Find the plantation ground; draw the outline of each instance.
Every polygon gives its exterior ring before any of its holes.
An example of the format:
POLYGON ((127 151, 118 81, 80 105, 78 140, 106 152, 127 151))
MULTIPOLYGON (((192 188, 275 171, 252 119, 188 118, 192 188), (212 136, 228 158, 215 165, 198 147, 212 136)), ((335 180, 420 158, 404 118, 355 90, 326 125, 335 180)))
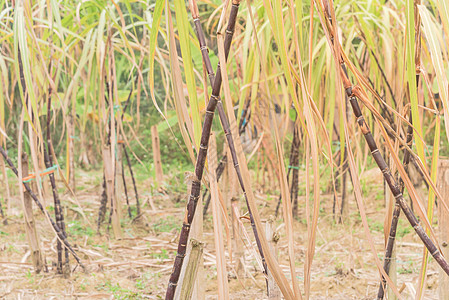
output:
MULTIPOLYGON (((96 235, 96 222, 100 196, 102 174, 93 172, 78 174, 78 200, 91 225, 87 224, 80 215, 80 209, 68 195, 63 196, 69 239, 88 268, 90 273, 86 274, 78 267, 68 280, 56 275, 53 265, 56 259, 56 240, 48 225, 36 210, 37 223, 49 272, 34 275, 29 254, 19 196, 14 196, 8 226, 2 225, 0 233, 0 299, 162 299, 164 295, 176 250, 178 234, 184 213, 185 193, 155 192, 150 196, 149 190, 150 180, 141 180, 138 185, 143 204, 144 218, 141 222, 134 222, 128 218, 123 221, 124 240, 109 239, 105 233, 105 224, 102 228, 102 236, 96 235)), ((335 225, 332 216, 332 195, 322 195, 315 257, 312 269, 312 299, 372 299, 377 293, 379 276, 373 261, 373 257, 366 239, 354 199, 350 197, 351 224, 335 225)), ((411 298, 419 272, 423 247, 401 214, 398 232, 397 256, 398 286, 403 289, 402 294, 406 299, 411 298)), ((382 259, 384 206, 380 173, 375 170, 369 170, 361 177, 371 232, 373 236, 378 255, 382 259)), ((246 276, 237 280, 228 267, 231 299, 265 299, 265 281, 250 251, 247 247, 245 252, 246 276)), ((204 238, 205 246, 206 299, 216 299, 216 282, 215 253, 213 239, 212 219, 211 214, 205 218, 204 238)), ((295 259, 299 281, 303 282, 303 269, 307 244, 307 232, 304 219, 305 197, 300 196, 300 219, 295 224, 295 259)), ((276 191, 271 195, 259 193, 256 185, 256 196, 263 220, 273 214, 278 197, 276 191)), ((435 261, 431 260, 428 273, 426 299, 437 299, 436 293, 438 275, 435 261)), ((279 258, 288 279, 287 243, 284 227, 280 226, 279 258)), ((182 183, 178 189, 185 190, 180 173, 177 181, 182 183)), ((253 236, 248 222, 244 220, 248 233, 253 236)), ((130 200, 134 205, 135 201, 132 193, 130 200)), ((275 225, 279 225, 283 222, 278 219, 275 225)), ((167 186, 166 191, 174 190, 167 186)), ((71 259, 73 269, 75 262, 71 259)))

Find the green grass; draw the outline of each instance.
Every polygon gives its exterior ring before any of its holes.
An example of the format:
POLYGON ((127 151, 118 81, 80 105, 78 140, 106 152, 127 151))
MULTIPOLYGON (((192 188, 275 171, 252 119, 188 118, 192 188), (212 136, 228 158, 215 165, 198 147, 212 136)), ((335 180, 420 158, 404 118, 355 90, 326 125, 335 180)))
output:
POLYGON ((68 235, 71 236, 82 237, 87 236, 91 237, 95 235, 95 230, 92 228, 88 226, 83 225, 80 221, 74 220, 76 221, 69 222, 67 223, 66 228, 68 235))
POLYGON ((179 228, 179 221, 175 220, 176 219, 172 216, 167 216, 166 218, 158 220, 155 224, 152 225, 153 230, 157 232, 170 232, 174 230, 179 228))
POLYGON ((403 237, 408 234, 412 231, 411 225, 409 224, 407 220, 400 218, 398 222, 397 231, 397 236, 402 238, 403 237))
POLYGON ((384 224, 383 223, 378 221, 374 221, 373 219, 369 218, 368 217, 368 222, 372 231, 381 232, 383 232, 384 228, 384 224))
POLYGON ((135 299, 144 299, 142 295, 138 292, 133 291, 129 289, 123 288, 121 287, 119 283, 113 283, 109 280, 108 279, 105 283, 100 285, 96 286, 96 289, 100 291, 105 291, 110 292, 114 295, 114 299, 122 300, 135 299))
POLYGON ((162 260, 168 259, 169 258, 169 254, 167 250, 162 248, 160 252, 154 252, 150 254, 150 257, 162 260))
POLYGON ((109 247, 107 243, 105 242, 102 244, 94 244, 91 246, 103 249, 105 252, 109 251, 109 247))

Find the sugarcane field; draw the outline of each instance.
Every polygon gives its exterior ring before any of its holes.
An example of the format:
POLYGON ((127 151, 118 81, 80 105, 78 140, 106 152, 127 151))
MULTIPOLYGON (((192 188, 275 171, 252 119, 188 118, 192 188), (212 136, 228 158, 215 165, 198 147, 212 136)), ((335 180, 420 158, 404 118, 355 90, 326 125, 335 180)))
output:
POLYGON ((447 0, 82 0, 0 0, 0 299, 164 299, 168 300, 245 299, 293 300, 350 299, 449 299, 449 6, 447 0))

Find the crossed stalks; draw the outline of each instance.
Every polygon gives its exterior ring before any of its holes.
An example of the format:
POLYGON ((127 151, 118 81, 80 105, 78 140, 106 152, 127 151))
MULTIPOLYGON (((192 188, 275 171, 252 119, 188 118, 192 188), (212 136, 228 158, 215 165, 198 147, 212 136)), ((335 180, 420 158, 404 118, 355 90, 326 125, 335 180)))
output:
MULTIPOLYGON (((388 274, 394 242, 399 214, 401 209, 412 226, 430 253, 445 272, 449 276, 449 265, 437 247, 427 234, 406 202, 403 195, 404 185, 402 179, 399 179, 399 185, 394 178, 383 157, 378 148, 370 129, 363 116, 358 101, 361 95, 360 90, 351 84, 343 58, 341 55, 338 59, 340 63, 340 71, 345 92, 348 97, 358 124, 365 138, 367 144, 375 161, 382 173, 386 182, 396 201, 386 251, 384 266, 384 271, 388 274)), ((383 299, 386 279, 382 276, 378 294, 378 299, 383 299)), ((336 25, 331 16, 329 4, 324 12, 331 27, 336 25)), ((412 142, 412 138, 413 128, 409 125, 407 132, 406 143, 409 147, 412 142)), ((410 159, 410 153, 406 147, 403 163, 406 169, 410 159)), ((331 47, 335 44, 332 27, 327 31, 330 35, 331 47)), ((338 44, 340 51, 344 51, 339 43, 338 44)))
MULTIPOLYGON (((55 216, 56 224, 51 218, 48 212, 44 208, 36 196, 32 191, 28 183, 24 182, 23 183, 27 191, 43 213, 47 216, 58 236, 57 245, 57 255, 58 259, 57 264, 57 273, 62 274, 68 274, 70 271, 68 251, 72 252, 77 262, 85 269, 79 258, 70 245, 67 240, 64 218, 62 210, 61 203, 57 189, 54 173, 52 171, 49 175, 54 201, 55 216), (64 244, 65 260, 63 264, 62 257, 63 248, 62 244, 64 244)), ((44 162, 47 169, 53 166, 53 149, 50 131, 51 109, 51 103, 52 89, 50 88, 48 92, 46 130, 46 145, 44 145, 43 150, 44 162)), ((18 59, 20 80, 24 95, 28 95, 27 94, 20 47, 18 47, 18 59)), ((19 176, 17 170, 7 155, 5 150, 0 145, 0 151, 10 167, 16 175, 19 176)), ((35 117, 33 112, 31 112, 31 118, 33 122, 35 117)), ((28 105, 28 98, 26 97, 26 105, 28 105)), ((51 62, 49 68, 51 68, 51 62)))
MULTIPOLYGON (((61 228, 57 225, 48 212, 43 206, 39 200, 36 195, 32 190, 30 186, 27 182, 23 182, 24 187, 36 204, 43 214, 47 217, 56 233, 58 238, 64 245, 72 254, 79 265, 85 270, 86 269, 82 262, 68 241, 66 236, 63 232, 61 228)), ((19 177, 19 174, 17 169, 12 162, 8 156, 4 148, 0 144, 0 152, 7 163, 16 176, 19 177)))
MULTIPOLYGON (((44 159, 46 168, 50 168, 53 164, 53 154, 52 149, 53 149, 50 130, 51 108, 51 102, 52 90, 50 87, 48 96, 47 107, 47 139, 46 148, 44 145, 43 149, 44 159)), ((64 217, 58 192, 55 179, 54 173, 50 173, 49 177, 52 189, 55 207, 54 206, 55 213, 55 217, 56 223, 61 230, 63 235, 66 236, 64 217)), ((57 243, 57 255, 58 259, 57 266, 57 272, 60 274, 66 274, 70 271, 68 250, 69 249, 65 248, 65 260, 63 264, 62 258, 62 254, 63 250, 61 241, 58 238, 57 243)))
MULTIPOLYGON (((396 231, 401 210, 401 206, 399 201, 395 201, 395 204, 392 216, 392 218, 387 245, 385 250, 384 263, 383 267, 386 273, 389 275, 392 254, 396 235, 396 231)), ((381 300, 383 299, 385 292, 386 280, 383 276, 379 285, 378 295, 377 298, 381 300)), ((410 124, 407 128, 406 138, 406 142, 409 147, 413 146, 412 145, 413 137, 413 128, 410 124)), ((404 149, 404 153, 403 164, 404 170, 407 172, 410 159, 410 152, 406 149, 404 149)), ((399 176, 399 183, 401 194, 404 190, 404 184, 403 179, 399 176)), ((412 123, 411 112, 410 114, 410 123, 412 123)))
MULTIPOLYGON (((196 2, 192 0, 190 8, 194 22, 199 42, 203 60, 207 71, 212 88, 212 92, 206 110, 206 112, 195 169, 195 173, 196 178, 192 181, 190 194, 185 217, 180 235, 177 253, 166 293, 166 299, 170 300, 174 298, 175 292, 178 282, 184 258, 186 254, 187 243, 190 231, 191 224, 195 213, 197 202, 200 196, 201 180, 203 175, 214 113, 217 108, 219 116, 228 144, 238 179, 240 185, 244 194, 250 217, 252 227, 255 237, 257 246, 260 253, 265 275, 267 272, 267 267, 256 227, 254 221, 252 213, 248 203, 247 195, 239 165, 230 126, 221 101, 219 97, 222 82, 221 67, 218 63, 216 75, 214 74, 209 57, 204 35, 199 18, 196 2)), ((227 59, 234 32, 240 0, 233 0, 230 13, 224 41, 224 49, 225 59, 227 59)))

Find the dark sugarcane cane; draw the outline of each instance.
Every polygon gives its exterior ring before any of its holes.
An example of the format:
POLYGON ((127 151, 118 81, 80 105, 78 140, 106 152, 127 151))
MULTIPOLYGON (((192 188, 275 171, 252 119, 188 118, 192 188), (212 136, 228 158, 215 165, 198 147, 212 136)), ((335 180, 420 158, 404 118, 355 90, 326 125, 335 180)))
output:
MULTIPOLYGON (((174 296, 186 252, 187 244, 191 226, 200 194, 201 185, 201 181, 204 170, 211 130, 214 113, 219 101, 219 93, 221 88, 222 78, 219 64, 217 70, 217 74, 215 78, 210 99, 207 106, 205 118, 202 129, 202 132, 195 169, 194 178, 191 184, 191 190, 183 223, 178 244, 177 254, 175 259, 166 294, 166 300, 172 300, 174 296)), ((224 42, 225 58, 227 59, 234 31, 240 0, 233 0, 224 42)))
MULTIPOLYGON (((106 216, 107 206, 107 190, 105 174, 103 172, 103 190, 100 201, 99 213, 98 217, 97 226, 97 234, 100 234, 100 227, 106 216)), ((107 145, 111 145, 110 144, 111 124, 112 123, 108 122, 108 131, 106 143, 107 145)), ((109 85, 106 79, 106 89, 109 96, 109 85)), ((107 102, 109 106, 109 97, 105 97, 107 101, 107 102)), ((112 208, 112 201, 111 203, 111 210, 112 208)))
MULTIPOLYGON (((249 99, 246 103, 245 107, 242 112, 242 116, 239 123, 239 135, 241 135, 244 131, 247 125, 249 120, 250 114, 249 114, 247 119, 246 116, 248 113, 248 108, 250 103, 249 99)), ((224 171, 225 167, 227 163, 227 154, 224 154, 219 163, 216 169, 216 172, 217 182, 219 181, 224 171)), ((207 212, 211 199, 211 195, 208 190, 205 190, 202 197, 204 199, 207 193, 209 195, 208 196, 205 202, 203 210, 203 216, 206 216, 207 212)))
MULTIPOLYGON (((263 267, 264 274, 267 274, 267 266, 260 242, 257 230, 254 221, 252 213, 249 205, 243 180, 241 173, 236 151, 229 123, 222 104, 222 102, 219 98, 217 108, 220 120, 227 140, 235 170, 237 174, 238 180, 244 195, 250 218, 252 228, 255 238, 259 253, 260 253, 263 267)), ((215 82, 216 78, 214 75, 210 61, 204 35, 199 18, 198 11, 195 0, 193 0, 192 3, 191 12, 193 17, 202 56, 210 80, 210 84, 213 86, 215 82)), ((232 8, 234 8, 237 13, 238 7, 233 6, 235 2, 239 4, 241 0, 234 0, 232 8)), ((217 71, 217 77, 221 71, 220 64, 218 64, 217 71)), ((234 29, 233 27, 232 32, 226 30, 226 36, 233 33, 234 29)), ((226 39, 225 41, 225 50, 226 48, 226 39)), ((226 53, 225 56, 227 58, 226 53)), ((235 20, 234 25, 235 27, 235 20)), ((268 283, 267 288, 268 290, 268 283)))
MULTIPOLYGON (((389 276, 389 272, 391 263, 391 259, 395 241, 396 233, 399 217, 401 211, 401 207, 399 201, 395 201, 395 204, 392 216, 388 239, 385 251, 384 262, 383 268, 389 276)), ((413 134, 413 127, 409 124, 407 128, 406 138, 406 142, 408 147, 412 148, 413 134)), ((383 299, 384 297, 386 284, 386 280, 382 275, 382 278, 379 287, 377 299, 383 299)), ((410 152, 406 148, 404 149, 403 166, 407 173, 410 160, 410 152)), ((399 187, 402 194, 405 187, 403 179, 399 175, 399 187)), ((412 124, 411 112, 409 121, 411 125, 412 124)))
MULTIPOLYGON (((289 167, 287 173, 287 181, 290 186, 290 178, 291 170, 298 171, 298 176, 299 174, 299 141, 300 143, 299 136, 299 130, 297 133, 297 141, 295 140, 295 136, 297 128, 297 127, 295 123, 294 135, 291 146, 290 150, 289 163, 289 167), (297 158, 295 158, 296 153, 297 154, 297 158)), ((279 216, 278 215, 282 199, 282 195, 279 195, 279 196, 277 204, 275 211, 275 217, 279 216)), ((295 194, 292 193, 293 186, 292 182, 290 189, 291 193, 291 197, 295 194)), ((298 187, 296 187, 296 196, 298 193, 298 187)), ((297 204, 297 197, 296 199, 296 206, 297 204)), ((296 179, 296 182, 298 182, 298 179, 296 179)), ((291 198, 292 202, 294 198, 291 198)), ((296 207, 296 212, 297 210, 297 205, 296 207)), ((296 124, 296 119, 295 118, 295 122, 296 124)), ((298 184, 295 185, 298 186, 298 184)), ((293 207, 292 210, 293 212, 293 207)), ((297 214, 292 214, 295 215, 297 214)))
POLYGON ((132 168, 130 159, 125 146, 123 143, 123 151, 125 155, 129 169, 130 175, 132 180, 135 193, 136 201, 136 208, 137 216, 135 217, 139 217, 141 215, 141 211, 139 198, 138 194, 137 187, 135 180, 134 174, 132 168))
MULTIPOLYGON (((53 165, 53 155, 52 150, 53 148, 51 138, 50 122, 51 116, 51 102, 52 90, 50 87, 49 92, 47 106, 47 133, 46 148, 44 145, 43 149, 44 159, 46 168, 51 168, 53 165)), ((54 173, 52 171, 49 175, 54 201, 54 205, 55 217, 56 223, 61 230, 63 235, 66 236, 64 217, 60 199, 58 193, 54 173)), ((70 272, 69 259, 68 249, 66 248, 64 249, 65 255, 65 261, 63 264, 62 257, 62 244, 60 240, 57 240, 57 255, 58 259, 57 264, 57 273, 66 275, 70 272)))
MULTIPOLYGON (((132 218, 131 207, 130 207, 126 181, 124 169, 124 165, 123 160, 121 162, 122 170, 121 174, 124 190, 127 207, 128 213, 128 215, 130 219, 132 218)), ((131 86, 131 90, 130 92, 123 111, 121 116, 121 120, 123 123, 123 118, 125 111, 126 110, 133 90, 131 86)), ((126 151, 125 145, 123 143, 123 151, 126 151)))
POLYGON ((340 63, 341 72, 346 95, 349 97, 352 108, 358 124, 370 149, 372 155, 383 175, 386 182, 389 186, 390 190, 406 216, 408 220, 428 250, 444 271, 449 275, 449 265, 436 246, 419 223, 416 217, 409 207, 405 200, 400 188, 389 169, 376 144, 373 136, 362 114, 361 109, 358 103, 357 94, 358 93, 353 87, 348 78, 346 68, 343 60, 341 58, 340 63))
MULTIPOLYGON (((58 239, 62 241, 67 249, 71 252, 78 264, 85 270, 86 270, 85 266, 82 263, 80 259, 68 241, 66 236, 65 236, 60 228, 51 217, 49 213, 45 209, 37 197, 32 190, 30 186, 27 182, 23 182, 24 187, 36 204, 42 213, 47 217, 51 224, 57 235, 58 239)), ((0 152, 7 163, 16 176, 19 177, 19 174, 17 169, 12 162, 8 156, 4 148, 0 144, 0 152)))
MULTIPOLYGON (((336 173, 336 178, 341 177, 339 181, 336 180, 336 190, 338 191, 339 187, 337 184, 341 182, 341 203, 340 210, 337 217, 337 199, 336 194, 334 194, 333 205, 333 215, 336 222, 341 223, 345 205, 346 193, 346 189, 347 173, 350 172, 347 156, 347 148, 346 141, 342 149, 344 153, 343 160, 343 165, 341 169, 341 173, 339 168, 336 173)), ((340 150, 339 158, 338 163, 340 168, 341 160, 341 154, 342 150, 340 150)), ((339 134, 337 133, 339 140, 339 134)), ((348 98, 345 96, 346 100, 348 98)), ((335 131, 336 129, 334 124, 335 131)))
POLYGON ((249 107, 251 102, 250 99, 248 99, 242 112, 242 116, 239 123, 239 135, 241 135, 244 131, 249 123, 251 116, 250 108, 249 107))
POLYGON ((294 218, 298 213, 298 206, 299 174, 299 157, 300 137, 299 128, 295 122, 294 133, 293 131, 292 151, 293 153, 291 154, 292 160, 289 164, 289 169, 293 169, 292 174, 292 178, 290 190, 292 205, 292 211, 294 218))
MULTIPOLYGON (((426 233, 411 210, 406 202, 399 186, 391 173, 374 140, 374 138, 363 116, 356 96, 351 85, 348 80, 349 85, 345 86, 345 90, 348 96, 350 96, 350 102, 360 128, 371 151, 373 157, 384 176, 384 178, 388 185, 397 202, 398 201, 408 220, 425 245, 429 252, 448 275, 449 275, 449 265, 433 242, 426 233)), ((344 62, 340 67, 344 68, 344 62)))
MULTIPOLYGON (((338 170, 337 171, 336 177, 343 176, 340 180, 336 182, 336 187, 338 191, 339 188, 338 183, 342 182, 341 183, 342 194, 340 211, 338 217, 336 209, 337 202, 336 195, 334 195, 333 208, 333 214, 337 222, 341 223, 345 204, 346 195, 346 191, 347 183, 346 185, 347 177, 347 172, 350 172, 348 164, 347 153, 347 147, 345 143, 344 148, 344 155, 343 160, 341 160, 341 150, 340 153, 339 163, 343 161, 342 171, 338 170)), ((383 102, 380 102, 382 112, 386 115, 386 119, 391 123, 393 123, 393 117, 392 115, 383 102)), ((396 106, 396 101, 393 94, 390 86, 385 76, 383 78, 387 84, 394 103, 396 106)), ((365 60, 368 52, 365 49, 364 58, 362 62, 361 59, 358 59, 360 67, 363 68, 364 64, 363 62, 365 60)), ((378 67, 383 74, 383 70, 379 64, 376 57, 374 56, 376 62, 378 67)), ((374 84, 370 78, 368 78, 369 83, 370 83, 373 90, 375 90, 374 84)), ((337 128, 336 128, 334 123, 334 129, 340 140, 337 128)), ((379 98, 381 98, 380 94, 376 91, 379 98)), ((345 95, 345 100, 348 101, 347 95, 345 95)), ((390 137, 395 138, 391 134, 390 137)), ((363 34, 362 33, 362 37, 365 38, 363 34)), ((372 51, 370 52, 374 55, 372 51)))
MULTIPOLYGON (((370 149, 372 155, 383 175, 385 180, 389 187, 394 197, 399 204, 407 219, 426 247, 431 254, 444 271, 449 275, 449 265, 437 247, 427 234, 406 202, 402 193, 401 188, 397 183, 380 152, 368 125, 363 116, 357 99, 359 92, 355 89, 353 87, 349 79, 345 64, 342 56, 339 58, 341 75, 346 95, 348 96, 357 122, 361 130, 370 149)), ((329 5, 325 12, 331 25, 332 23, 332 19, 329 12, 329 5)), ((330 36, 331 43, 334 44, 334 37, 330 36)), ((341 49, 341 45, 337 45, 341 49)))
MULTIPOLYGON (((396 234, 398 222, 401 210, 399 201, 395 201, 395 205, 393 211, 391 223, 384 258, 384 270, 389 276, 389 273, 396 234)), ((390 84, 386 77, 385 73, 378 60, 374 52, 371 49, 371 53, 375 60, 376 64, 380 71, 383 79, 386 84, 393 101, 395 107, 397 102, 396 103, 395 97, 390 84)), ((407 146, 411 149, 413 140, 413 127, 411 126, 412 122, 412 114, 410 111, 409 120, 409 124, 407 128, 406 137, 406 142, 407 146)), ((384 298, 386 283, 386 279, 382 276, 379 286, 378 294, 377 298, 382 300, 384 298)), ((403 167, 407 173, 410 160, 411 154, 408 149, 404 148, 403 167)), ((404 192, 405 186, 404 182, 402 177, 398 176, 399 186, 402 194, 404 192)), ((416 82, 418 88, 419 82, 419 75, 416 75, 416 82)), ((411 207, 412 212, 414 207, 411 207)))
MULTIPOLYGON (((126 145, 124 143, 123 145, 123 149, 129 170, 130 174, 132 180, 135 193, 136 201, 136 206, 137 216, 138 218, 141 214, 140 204, 138 192, 136 183, 130 159, 126 149, 126 145)), ((133 91, 133 87, 131 87, 131 89, 121 115, 121 121, 123 122, 124 115, 129 105, 131 97, 133 91)), ((128 205, 128 210, 131 218, 131 213, 129 205, 127 201, 128 205)), ((138 75, 136 75, 136 82, 138 79, 138 75)), ((124 184, 126 185, 125 182, 124 180, 124 184)), ((124 170, 123 173, 124 175, 124 170)))
POLYGON ((8 225, 7 218, 5 216, 1 202, 0 200, 0 214, 3 220, 3 224, 6 225, 8 225))
MULTIPOLYGON (((63 215, 61 207, 61 202, 57 190, 53 171, 49 176, 52 188, 54 203, 55 216, 56 224, 61 231, 62 236, 66 237, 65 227, 63 215)), ((51 99, 52 90, 50 87, 49 92, 47 108, 47 140, 46 147, 44 144, 43 151, 46 168, 52 167, 52 146, 50 132, 50 121, 51 99)), ((62 250, 63 252, 61 241, 59 238, 57 241, 57 273, 62 274, 66 272, 67 273, 70 271, 68 250, 69 249, 65 248, 65 263, 64 261, 65 270, 63 270, 62 255, 62 250)), ((22 59, 20 47, 18 47, 18 60, 20 81, 22 86, 23 93, 26 95, 27 89, 24 76, 22 59)), ((33 112, 31 112, 31 119, 33 123, 35 117, 33 112)), ((28 97, 26 96, 25 104, 28 105, 28 97)))
MULTIPOLYGON (((395 205, 393 212, 389 235, 386 247, 385 254, 384 263, 384 267, 385 273, 389 275, 392 254, 395 240, 398 221, 400 213, 400 204, 396 200, 395 205)), ((406 139, 406 143, 409 148, 413 147, 412 146, 413 137, 412 116, 412 112, 410 112, 410 117, 409 124, 407 128, 406 139)), ((382 300, 384 298, 386 283, 386 279, 382 276, 379 286, 378 294, 377 298, 382 300)), ((411 153, 406 149, 404 149, 404 153, 403 164, 404 169, 407 173, 411 155, 411 153)), ((388 87, 394 101, 394 96, 392 90, 376 57, 372 51, 371 51, 375 59, 377 64, 383 75, 384 80, 388 87)), ((404 182, 400 176, 399 181, 399 185, 402 193, 405 187, 404 182)), ((419 74, 416 75, 416 88, 420 87, 419 86, 419 74)), ((419 54, 414 58, 419 61, 419 54)), ((411 209, 413 212, 413 205, 411 200, 411 209)))
MULTIPOLYGON (((107 96, 106 98, 109 108, 113 113, 113 117, 115 118, 114 108, 112 100, 110 102, 110 89, 109 84, 106 77, 105 78, 105 83, 107 92, 107 96)), ((113 201, 114 196, 112 196, 110 200, 110 206, 108 223, 107 228, 107 234, 109 234, 109 230, 112 220, 112 216, 114 208, 113 201)), ((108 133, 106 142, 107 146, 111 146, 112 125, 112 123, 110 118, 109 116, 108 125, 108 133)), ((116 170, 114 167, 114 178, 116 178, 116 170)), ((113 81, 110 83, 112 83, 111 92, 113 89, 113 81)), ((105 187, 107 188, 107 186, 105 183, 105 187)), ((114 163, 115 165, 115 161, 114 159, 114 163)), ((108 115, 110 115, 109 112, 108 115)), ((112 192, 115 193, 115 191, 112 192)))
MULTIPOLYGON (((131 208, 129 202, 128 194, 127 190, 127 186, 124 172, 123 170, 122 174, 122 178, 124 189, 124 190, 126 201, 128 213, 129 218, 131 219, 132 217, 131 208)), ((122 171, 124 168, 124 164, 122 160, 122 171)))
POLYGON ((99 212, 97 223, 97 234, 100 234, 100 229, 101 223, 105 220, 107 202, 106 185, 106 180, 104 175, 103 177, 103 185, 102 183, 103 191, 101 196, 99 212))

